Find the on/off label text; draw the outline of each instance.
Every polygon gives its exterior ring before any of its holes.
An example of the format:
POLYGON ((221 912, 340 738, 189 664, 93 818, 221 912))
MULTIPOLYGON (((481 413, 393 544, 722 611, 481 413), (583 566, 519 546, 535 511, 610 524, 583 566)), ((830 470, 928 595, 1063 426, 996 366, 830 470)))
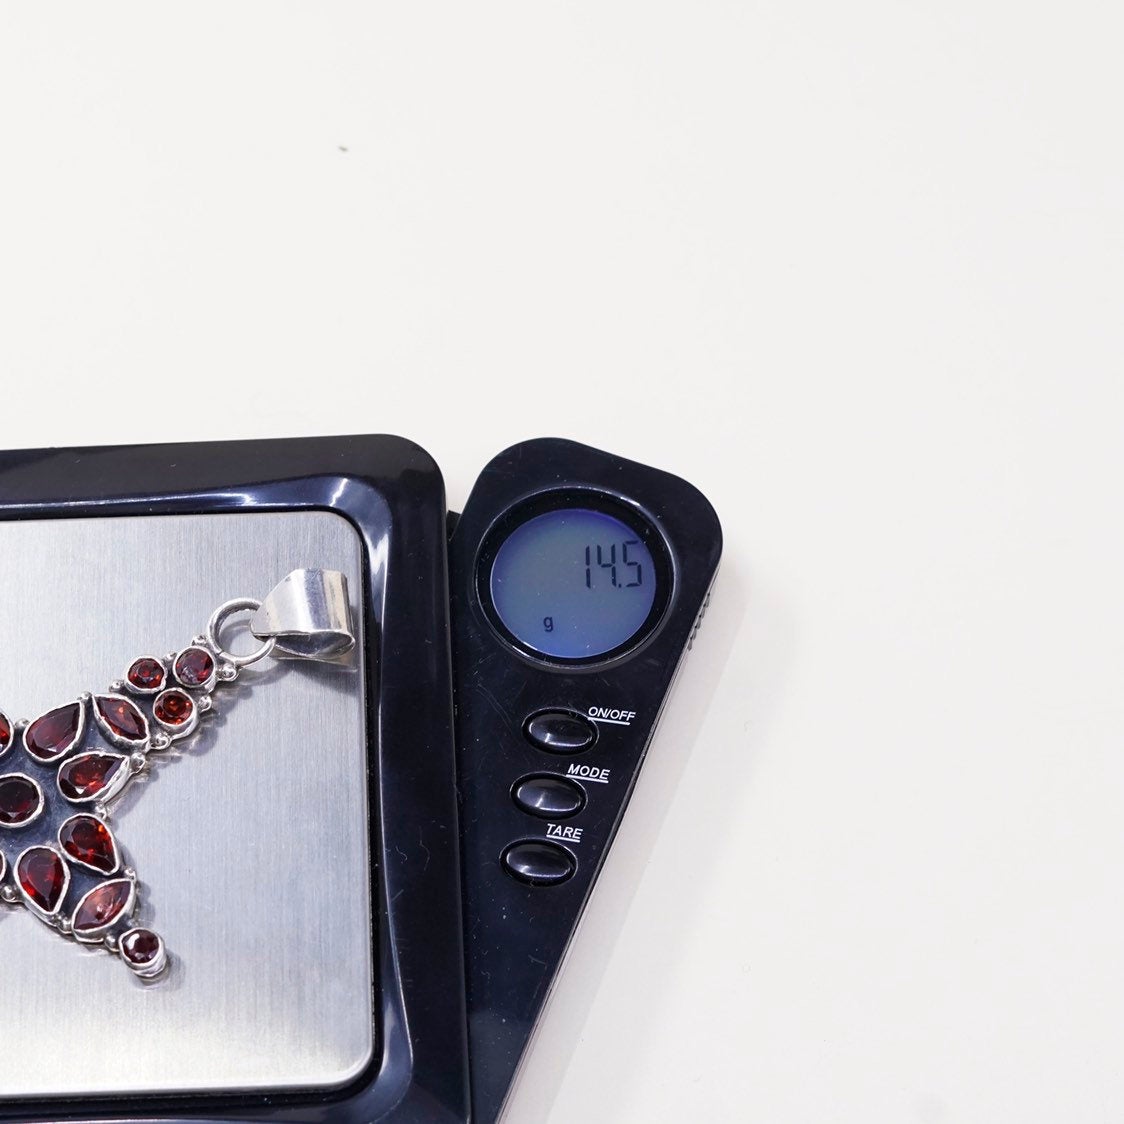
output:
POLYGON ((595 721, 624 725, 629 725, 636 716, 636 712, 619 708, 592 706, 588 708, 588 716, 595 721))

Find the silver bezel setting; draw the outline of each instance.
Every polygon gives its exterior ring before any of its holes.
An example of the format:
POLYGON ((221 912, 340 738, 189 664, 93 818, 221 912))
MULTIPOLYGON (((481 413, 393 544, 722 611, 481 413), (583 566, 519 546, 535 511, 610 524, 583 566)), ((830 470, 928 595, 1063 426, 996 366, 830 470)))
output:
POLYGON ((121 683, 124 689, 130 693, 138 696, 149 697, 156 695, 167 688, 170 676, 169 668, 166 660, 156 656, 140 656, 131 661, 122 676, 121 683), (133 666, 143 660, 151 660, 159 665, 163 670, 163 677, 161 682, 156 688, 141 688, 132 683, 129 678, 129 672, 133 666))
POLYGON ((0 784, 11 779, 19 779, 30 783, 36 791, 38 798, 38 807, 29 817, 17 823, 5 823, 0 820, 0 830, 18 830, 26 827, 35 822, 44 814, 46 807, 46 800, 42 787, 36 779, 22 772, 13 772, 0 775, 0 784))
POLYGON ((136 879, 125 876, 106 880, 91 888, 79 899, 70 915, 70 925, 71 933, 77 941, 84 943, 100 943, 104 935, 124 918, 130 916, 136 904, 136 879), (107 922, 94 928, 90 928, 79 931, 73 922, 85 903, 91 896, 117 884, 126 884, 129 888, 129 894, 123 907, 107 922))
POLYGON ((35 844, 24 849, 17 858, 13 868, 15 887, 25 905, 42 921, 52 924, 59 918, 60 912, 68 894, 71 880, 71 872, 65 858, 54 848, 46 844, 35 844), (52 910, 48 911, 39 906, 23 888, 19 873, 21 864, 30 853, 39 850, 49 851, 59 859, 63 870, 63 886, 56 904, 52 910))
POLYGON ((128 968, 141 979, 151 979, 161 974, 166 966, 167 962, 167 956, 166 947, 160 934, 145 926, 135 926, 121 933, 118 939, 118 953, 128 968), (131 934, 140 931, 149 932, 155 937, 158 943, 158 950, 154 958, 148 964, 134 964, 127 956, 124 950, 126 938, 131 934))
POLYGON ((107 878, 117 874, 122 867, 120 851, 115 837, 112 830, 104 819, 89 812, 81 812, 69 817, 60 824, 56 836, 58 843, 58 849, 66 861, 76 866, 107 878), (114 863, 110 870, 106 870, 77 858, 68 851, 64 845, 62 835, 65 828, 76 820, 94 820, 104 828, 109 835, 114 863))
POLYGON ((83 696, 72 702, 67 702, 51 708, 30 721, 22 730, 21 738, 25 752, 34 762, 46 765, 53 764, 63 758, 82 742, 86 729, 87 696, 83 696), (28 744, 28 734, 35 724, 48 716, 74 705, 79 706, 79 719, 75 736, 65 747, 49 757, 41 756, 33 751, 28 744))
POLYGON ((209 693, 214 688, 217 678, 219 661, 214 652, 205 645, 200 643, 194 643, 179 651, 171 662, 171 675, 179 685, 191 691, 200 691, 209 693), (196 684, 185 681, 181 676, 177 666, 180 659, 187 653, 194 650, 203 651, 210 659, 212 663, 212 672, 205 682, 196 684))
POLYGON ((123 694, 114 693, 94 694, 89 702, 96 723, 103 737, 117 748, 130 750, 141 749, 147 745, 151 729, 149 720, 134 700, 123 694), (143 735, 138 739, 127 738, 114 730, 99 710, 99 704, 104 700, 123 701, 133 708, 140 717, 143 725, 143 735))
POLYGON ((123 764, 118 770, 109 784, 92 795, 80 797, 70 797, 61 788, 61 766, 56 775, 56 786, 61 796, 69 803, 78 805, 99 803, 104 804, 109 802, 121 792, 133 775, 129 756, 97 749, 76 755, 65 763, 67 767, 86 757, 98 756, 115 758, 123 764))
POLYGON ((194 732, 198 725, 201 711, 201 699, 193 696, 188 689, 182 686, 173 686, 161 692, 153 701, 153 720, 158 727, 165 732, 174 740, 178 740, 189 735, 194 732), (192 709, 186 721, 178 725, 164 721, 157 715, 157 708, 165 695, 173 692, 187 698, 191 705, 192 709))

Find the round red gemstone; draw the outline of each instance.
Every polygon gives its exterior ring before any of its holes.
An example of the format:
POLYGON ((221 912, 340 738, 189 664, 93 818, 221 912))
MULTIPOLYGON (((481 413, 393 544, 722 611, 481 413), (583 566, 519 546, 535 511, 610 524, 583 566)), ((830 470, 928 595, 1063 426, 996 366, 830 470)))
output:
POLYGON ((23 735, 28 752, 39 760, 49 762, 65 754, 76 742, 82 726, 82 707, 80 702, 71 703, 48 712, 31 723, 23 735))
POLYGON ((191 647, 180 653, 174 664, 174 671, 179 681, 188 687, 196 688, 205 686, 211 679, 215 671, 215 663, 211 653, 200 647, 191 647))
POLYGON ((66 854, 76 861, 108 875, 116 871, 119 861, 113 838, 105 823, 93 816, 84 814, 73 817, 59 828, 59 841, 66 854))
POLYGON ((17 864, 16 874, 20 887, 29 899, 45 913, 53 913, 61 902, 67 883, 66 869, 61 857, 51 848, 39 846, 30 849, 23 854, 17 864))
POLYGON ((43 807, 43 796, 37 785, 29 778, 16 774, 0 777, 0 825, 11 827, 20 826, 29 822, 37 816, 43 807))
POLYGON ((112 754, 89 753, 73 758, 62 765, 58 774, 58 784, 61 792, 68 799, 77 801, 94 798, 109 788, 125 764, 125 758, 112 754))
POLYGON ((158 720, 168 725, 175 726, 183 725, 190 719, 194 709, 194 704, 190 696, 182 691, 171 689, 159 696, 154 706, 154 714, 158 720))
POLYGON ((73 930, 77 934, 88 933, 106 928, 114 923, 128 906, 133 897, 133 884, 127 878, 105 883, 88 892, 80 901, 72 919, 73 930))
POLYGON ((0 714, 0 755, 10 747, 12 736, 12 731, 10 723, 5 715, 0 714))
POLYGON ((99 717, 104 723, 111 735, 132 743, 139 743, 147 739, 148 733, 146 720, 135 704, 130 700, 120 696, 98 696, 95 701, 96 710, 99 717))
POLYGON ((161 938, 155 933, 148 929, 138 928, 131 930, 123 935, 120 943, 121 953, 129 963, 138 966, 150 964, 155 961, 161 952, 162 944, 161 938))
POLYGON ((131 665, 126 674, 127 679, 135 688, 145 691, 155 691, 161 687, 165 678, 165 669, 160 662, 152 658, 145 657, 137 660, 131 665))

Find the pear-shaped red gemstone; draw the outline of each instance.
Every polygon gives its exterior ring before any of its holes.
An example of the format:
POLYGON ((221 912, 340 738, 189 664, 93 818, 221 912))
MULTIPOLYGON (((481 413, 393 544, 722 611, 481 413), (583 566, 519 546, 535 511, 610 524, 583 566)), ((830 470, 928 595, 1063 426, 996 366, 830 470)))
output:
POLYGON ((88 892, 80 901, 74 912, 72 924, 76 936, 89 935, 107 928, 115 923, 131 903, 134 893, 133 883, 127 879, 117 879, 98 886, 88 892))
POLYGON ((62 756, 75 745, 83 727, 82 703, 74 702, 52 710, 33 721, 24 732, 24 740, 28 753, 41 762, 51 762, 62 756))
POLYGON ((104 695, 95 697, 95 707, 99 722, 110 736, 134 744, 144 743, 148 736, 147 721, 137 706, 130 700, 121 696, 111 695, 104 695))
POLYGON ((67 870, 61 858, 51 847, 37 846, 29 849, 22 854, 17 863, 16 876, 19 886, 28 899, 46 914, 54 913, 62 901, 68 882, 67 870))
POLYGON ((112 835, 107 826, 97 817, 87 814, 79 814, 64 822, 59 830, 59 842, 66 855, 76 862, 105 874, 114 874, 119 866, 118 852, 112 835))
POLYGON ((121 779, 126 760, 122 755, 93 752, 79 755, 64 763, 58 771, 58 786, 63 796, 72 801, 79 802, 96 798, 111 793, 121 779))
POLYGON ((0 777, 0 825, 8 827, 18 827, 30 822, 42 811, 44 804, 43 795, 37 784, 23 774, 11 774, 0 777))
POLYGON ((10 747, 12 739, 12 730, 10 722, 4 714, 0 713, 0 754, 3 754, 10 747))

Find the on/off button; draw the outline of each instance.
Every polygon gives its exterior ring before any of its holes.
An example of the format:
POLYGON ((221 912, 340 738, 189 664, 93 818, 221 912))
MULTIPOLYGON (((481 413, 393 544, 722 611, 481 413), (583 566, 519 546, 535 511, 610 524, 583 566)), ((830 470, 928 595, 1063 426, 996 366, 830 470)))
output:
POLYGON ((597 731, 592 722, 580 715, 565 710, 546 710, 533 715, 527 720, 524 729, 525 736, 534 745, 548 752, 559 754, 574 754, 588 749, 595 743, 597 731))

